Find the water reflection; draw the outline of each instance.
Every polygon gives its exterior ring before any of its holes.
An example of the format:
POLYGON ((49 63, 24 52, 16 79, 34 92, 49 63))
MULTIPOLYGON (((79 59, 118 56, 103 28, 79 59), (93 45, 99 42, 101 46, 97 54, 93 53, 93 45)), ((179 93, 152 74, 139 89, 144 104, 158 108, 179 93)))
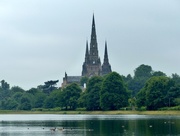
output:
POLYGON ((180 116, 159 116, 133 115, 0 115, 0 135, 3 136, 47 136, 52 135, 57 136, 55 135, 62 136, 146 136, 155 136, 153 135, 162 136, 180 136, 180 128, 179 130, 180 122, 180 116), (56 128, 56 131, 49 130, 53 128, 56 128))

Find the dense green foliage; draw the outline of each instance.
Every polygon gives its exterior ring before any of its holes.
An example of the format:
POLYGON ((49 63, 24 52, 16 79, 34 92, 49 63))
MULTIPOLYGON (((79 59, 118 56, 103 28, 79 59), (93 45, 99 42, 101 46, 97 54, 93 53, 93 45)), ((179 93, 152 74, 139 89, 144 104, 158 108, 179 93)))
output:
POLYGON ((156 110, 160 108, 168 106, 169 98, 170 98, 169 93, 172 86, 174 86, 174 85, 171 79, 167 77, 159 76, 155 77, 150 78, 146 83, 145 86, 138 94, 140 97, 138 97, 137 104, 139 107, 144 106, 146 106, 148 110, 156 110))
POLYGON ((100 94, 101 98, 101 108, 104 110, 117 110, 123 107, 128 106, 128 99, 129 97, 128 92, 125 86, 124 81, 123 81, 121 76, 117 73, 115 72, 113 72, 106 76, 103 82, 101 92, 100 94))
POLYGON ((175 73, 171 77, 167 77, 166 74, 160 71, 153 71, 151 67, 143 64, 136 68, 134 72, 134 76, 129 75, 125 76, 120 76, 117 72, 112 72, 105 76, 95 76, 90 78, 82 77, 80 84, 73 83, 63 88, 56 87, 57 80, 44 82, 44 85, 40 85, 36 88, 32 88, 28 90, 25 90, 20 87, 16 86, 10 87, 10 85, 4 80, 1 81, 0 92, 0 110, 48 110, 52 109, 57 110, 75 110, 78 108, 89 110, 118 110, 124 108, 128 108, 133 110, 137 109, 144 110, 156 110, 169 108, 174 109, 179 109, 180 105, 180 76, 175 73), (81 86, 86 84, 85 89, 81 86))
POLYGON ((136 97, 137 93, 143 88, 148 79, 154 76, 166 76, 166 74, 160 71, 153 71, 151 67, 152 66, 145 65, 143 64, 141 65, 137 68, 134 70, 134 76, 133 78, 130 74, 128 75, 126 76, 128 77, 123 77, 123 78, 126 83, 128 87, 128 90, 131 90, 132 94, 132 97, 136 97))
POLYGON ((91 78, 90 79, 88 82, 86 92, 86 99, 85 101, 86 105, 86 109, 89 110, 99 110, 100 108, 100 93, 102 85, 103 78, 99 76, 95 76, 91 78))
POLYGON ((65 107, 66 111, 69 107, 70 110, 75 110, 77 108, 78 104, 78 99, 80 96, 81 91, 82 91, 81 89, 77 84, 73 83, 71 84, 65 88, 63 89, 62 93, 62 97, 61 101, 62 107, 65 107))

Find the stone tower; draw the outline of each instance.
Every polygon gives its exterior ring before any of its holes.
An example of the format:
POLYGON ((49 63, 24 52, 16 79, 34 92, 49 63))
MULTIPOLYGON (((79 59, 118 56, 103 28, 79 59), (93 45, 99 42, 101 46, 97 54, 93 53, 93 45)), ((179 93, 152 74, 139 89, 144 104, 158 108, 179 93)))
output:
POLYGON ((104 57, 104 61, 102 66, 102 70, 101 74, 104 75, 108 74, 108 73, 112 72, 111 68, 111 64, 110 66, 108 57, 107 46, 107 42, 105 42, 105 48, 104 57))
POLYGON ((111 72, 111 65, 110 65, 108 57, 107 42, 105 42, 105 46, 104 57, 103 65, 101 67, 101 63, 98 51, 98 46, 97 42, 96 31, 94 15, 93 14, 92 24, 91 37, 90 41, 90 45, 88 45, 88 41, 86 41, 86 45, 85 58, 84 62, 82 66, 82 75, 80 76, 68 76, 66 72, 65 73, 65 77, 63 79, 62 87, 66 87, 67 85, 72 83, 76 83, 80 84, 81 78, 84 76, 91 77, 96 75, 99 76, 103 76, 111 72))
POLYGON ((100 58, 98 54, 98 47, 96 34, 95 21, 94 16, 93 14, 92 27, 91 36, 90 47, 90 51, 88 48, 88 42, 86 42, 86 46, 85 61, 83 64, 82 72, 82 76, 85 76, 90 77, 96 75, 100 75, 101 73, 101 63, 100 58))

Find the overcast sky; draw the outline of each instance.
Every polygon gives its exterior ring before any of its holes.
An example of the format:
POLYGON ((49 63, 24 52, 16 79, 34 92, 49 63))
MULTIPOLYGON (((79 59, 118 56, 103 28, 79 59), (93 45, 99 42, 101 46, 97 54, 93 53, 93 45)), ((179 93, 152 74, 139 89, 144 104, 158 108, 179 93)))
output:
POLYGON ((0 0, 0 80, 4 80, 10 84, 10 86, 19 86, 26 90, 40 85, 49 80, 59 80, 58 87, 62 83, 62 79, 66 70, 68 75, 74 76, 81 75, 85 54, 86 40, 90 41, 92 18, 93 12, 95 16, 96 30, 99 53, 102 63, 103 59, 105 41, 107 39, 109 59, 113 71, 115 71, 122 75, 132 74, 133 75, 135 68, 142 64, 150 65, 155 71, 161 71, 165 73, 169 76, 173 73, 180 74, 180 0, 97 0, 37 0, 0 0))

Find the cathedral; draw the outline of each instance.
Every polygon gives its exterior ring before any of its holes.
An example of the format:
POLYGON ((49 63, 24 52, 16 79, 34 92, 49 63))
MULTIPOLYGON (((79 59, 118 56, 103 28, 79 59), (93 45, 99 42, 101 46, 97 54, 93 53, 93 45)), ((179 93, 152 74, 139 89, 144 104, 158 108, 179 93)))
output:
POLYGON ((110 65, 108 57, 107 43, 105 40, 105 44, 104 57, 103 63, 101 66, 101 61, 98 52, 98 46, 96 32, 95 21, 94 14, 93 16, 92 23, 91 38, 90 42, 90 46, 88 46, 88 42, 86 42, 85 58, 84 62, 82 66, 82 75, 80 76, 68 76, 66 72, 65 75, 65 77, 63 79, 62 87, 66 87, 65 86, 74 82, 76 83, 80 83, 80 79, 83 77, 102 76, 107 74, 111 72, 111 65, 110 65))

